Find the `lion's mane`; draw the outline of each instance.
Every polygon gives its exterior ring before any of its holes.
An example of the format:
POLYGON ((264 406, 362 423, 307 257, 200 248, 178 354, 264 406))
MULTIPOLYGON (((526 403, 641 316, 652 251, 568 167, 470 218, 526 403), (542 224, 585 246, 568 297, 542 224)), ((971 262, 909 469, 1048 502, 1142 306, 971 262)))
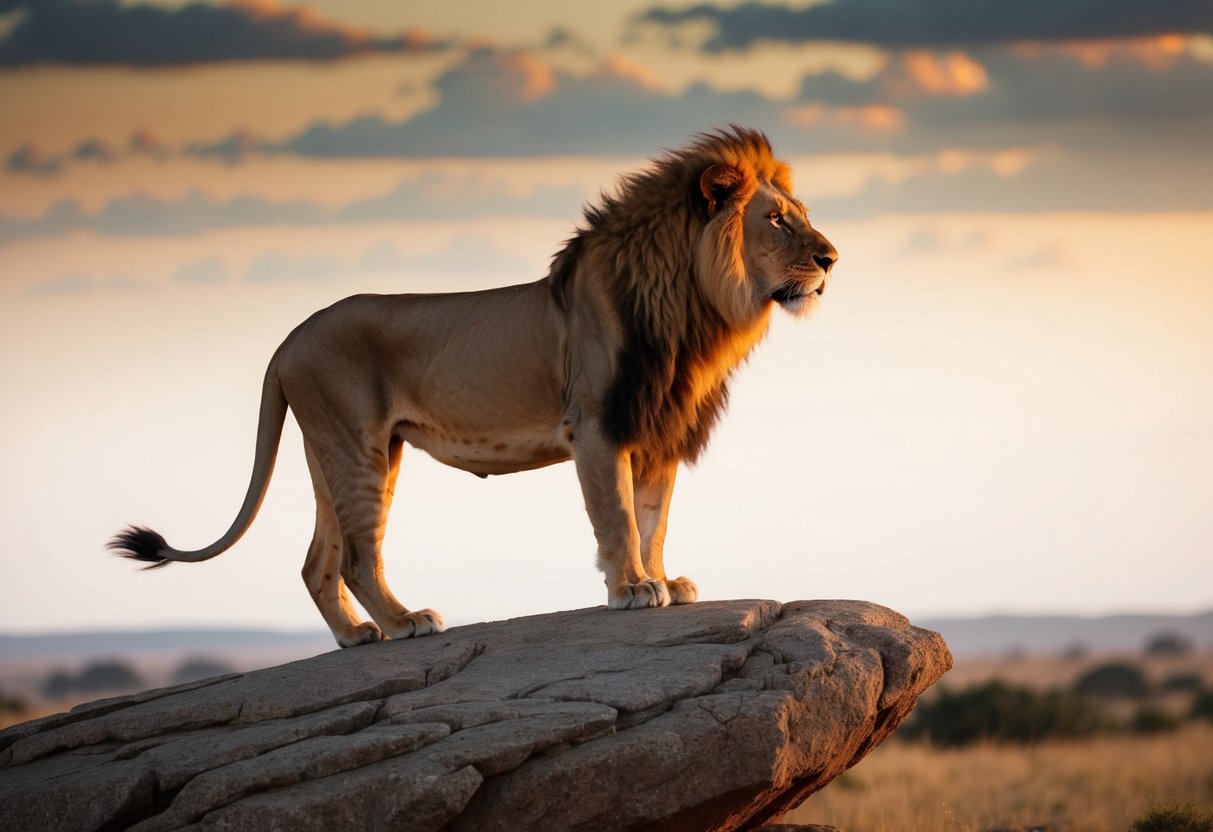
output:
POLYGON ((568 283, 574 279, 605 280, 624 332, 613 381, 603 403, 602 422, 612 440, 633 450, 633 466, 640 469, 676 461, 694 462, 706 446, 711 430, 727 405, 727 371, 707 391, 693 389, 697 371, 727 355, 739 327, 753 318, 755 299, 746 277, 742 251, 744 208, 762 179, 790 192, 790 171, 773 156, 768 140, 761 132, 734 127, 726 131, 699 135, 691 146, 668 153, 645 170, 623 176, 616 191, 584 209, 584 224, 553 260, 550 279, 559 300, 569 298, 568 283), (741 174, 727 201, 718 207, 700 190, 700 175, 714 165, 725 165, 741 174))

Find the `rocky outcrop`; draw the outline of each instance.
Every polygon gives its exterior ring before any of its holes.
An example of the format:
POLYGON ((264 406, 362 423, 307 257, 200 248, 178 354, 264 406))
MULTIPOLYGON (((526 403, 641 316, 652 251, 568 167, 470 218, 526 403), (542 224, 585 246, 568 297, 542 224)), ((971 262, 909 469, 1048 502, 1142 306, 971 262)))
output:
POLYGON ((442 635, 336 651, 283 666, 95 703, 0 732, 0 819, 12 830, 176 829, 593 830, 750 830, 780 816, 868 753, 908 716, 918 696, 951 666, 951 656, 939 635, 913 627, 896 612, 864 602, 729 601, 622 613, 595 608, 455 628, 442 635))

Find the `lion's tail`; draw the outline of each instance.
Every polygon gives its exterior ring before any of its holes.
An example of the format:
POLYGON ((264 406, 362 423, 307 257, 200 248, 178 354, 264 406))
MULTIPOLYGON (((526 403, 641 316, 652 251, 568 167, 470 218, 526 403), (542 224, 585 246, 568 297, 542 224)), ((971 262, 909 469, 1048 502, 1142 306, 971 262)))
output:
POLYGON ((287 410, 287 401, 281 387, 277 371, 277 356, 267 369, 263 387, 253 469, 246 496, 237 516, 228 530, 221 538, 205 548, 192 551, 182 551, 171 548, 160 534, 148 528, 135 526, 128 527, 107 543, 107 548, 122 556, 146 563, 145 569, 161 568, 172 562, 197 562, 207 560, 224 552, 238 541, 251 525, 264 499, 273 470, 287 410))

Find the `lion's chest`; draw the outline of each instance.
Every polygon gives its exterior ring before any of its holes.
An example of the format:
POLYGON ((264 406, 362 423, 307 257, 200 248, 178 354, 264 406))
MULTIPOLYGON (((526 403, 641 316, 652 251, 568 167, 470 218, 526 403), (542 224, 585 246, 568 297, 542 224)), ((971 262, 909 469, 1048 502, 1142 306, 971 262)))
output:
POLYGON ((444 464, 482 476, 511 473, 542 467, 568 460, 571 456, 571 449, 557 430, 549 427, 515 429, 492 433, 461 427, 406 422, 397 427, 396 434, 407 443, 424 451, 444 464))

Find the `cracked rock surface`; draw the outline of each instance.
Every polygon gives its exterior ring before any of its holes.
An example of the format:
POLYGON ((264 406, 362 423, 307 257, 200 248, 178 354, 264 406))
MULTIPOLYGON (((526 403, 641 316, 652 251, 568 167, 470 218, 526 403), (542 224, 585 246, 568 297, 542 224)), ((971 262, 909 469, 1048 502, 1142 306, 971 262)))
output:
POLYGON ((868 753, 908 717, 918 696, 952 665, 944 640, 883 607, 859 601, 716 602, 630 612, 587 609, 454 628, 441 635, 338 650, 291 664, 103 701, 0 731, 0 819, 12 830, 325 830, 338 829, 427 830, 752 830, 788 811, 868 753))

